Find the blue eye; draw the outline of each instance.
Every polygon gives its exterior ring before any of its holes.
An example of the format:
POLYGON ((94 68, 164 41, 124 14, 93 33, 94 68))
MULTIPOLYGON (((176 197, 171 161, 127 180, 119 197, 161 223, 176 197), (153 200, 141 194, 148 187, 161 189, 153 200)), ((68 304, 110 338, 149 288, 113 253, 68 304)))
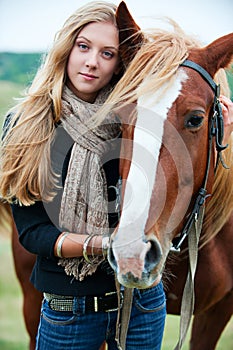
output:
POLYGON ((104 51, 103 54, 106 58, 112 58, 114 55, 112 52, 108 51, 104 51))
POLYGON ((81 51, 85 51, 88 50, 88 45, 87 45, 83 43, 78 43, 78 47, 79 47, 81 51))

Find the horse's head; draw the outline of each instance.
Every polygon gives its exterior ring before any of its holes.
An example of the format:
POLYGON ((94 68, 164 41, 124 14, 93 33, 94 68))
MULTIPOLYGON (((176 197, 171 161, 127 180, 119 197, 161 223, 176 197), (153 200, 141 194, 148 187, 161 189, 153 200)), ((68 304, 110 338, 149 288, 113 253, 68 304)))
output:
MULTIPOLYGON (((209 148, 210 124, 213 112, 214 91, 201 73, 187 67, 179 66, 186 57, 202 66, 213 78, 218 69, 225 67, 230 63, 233 52, 233 34, 220 38, 209 45, 203 48, 190 44, 181 49, 182 35, 177 41, 180 47, 176 48, 176 42, 175 34, 170 38, 161 32, 155 40, 144 40, 141 34, 136 37, 134 44, 131 48, 130 57, 135 56, 121 81, 115 96, 121 91, 123 99, 129 95, 136 103, 132 108, 135 118, 129 118, 129 110, 122 109, 123 133, 121 163, 121 172, 123 180, 123 191, 122 211, 119 224, 112 237, 109 259, 111 265, 117 273, 117 277, 120 283, 129 287, 145 288, 151 286, 161 275, 167 255, 170 249, 172 240, 179 234, 192 208, 196 197, 205 180, 205 174, 209 166, 209 172, 206 187, 207 193, 211 193, 215 162, 212 142, 209 148), (176 52, 174 60, 180 61, 178 65, 173 67, 172 46, 176 52), (136 82, 134 88, 128 86, 131 81, 136 82), (157 56, 157 63, 153 61, 154 57, 153 49, 157 56), (122 92, 127 87, 129 94, 122 92), (165 74, 169 79, 163 80, 165 74), (208 166, 208 155, 210 155, 208 166), (133 95, 132 90, 136 91, 133 95)), ((138 27, 129 14, 125 5, 121 4, 118 10, 118 26, 126 36, 128 27, 133 35, 138 32, 138 27)))

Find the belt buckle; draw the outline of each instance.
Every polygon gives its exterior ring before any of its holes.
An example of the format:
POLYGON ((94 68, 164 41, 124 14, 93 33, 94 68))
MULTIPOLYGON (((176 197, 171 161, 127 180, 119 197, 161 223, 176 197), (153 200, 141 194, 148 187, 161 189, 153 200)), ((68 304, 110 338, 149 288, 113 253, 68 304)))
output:
MULTIPOLYGON (((123 294, 124 293, 120 292, 120 310, 123 304, 123 294)), ((109 309, 105 310, 105 312, 111 312, 116 311, 118 310, 118 306, 117 308, 109 309)), ((107 292, 109 293, 105 293, 105 296, 114 295, 112 294, 117 294, 117 292, 107 292)))
POLYGON ((73 308, 72 303, 73 305, 73 300, 71 299, 60 298, 62 299, 54 298, 53 298, 48 301, 48 302, 49 307, 53 310, 56 311, 68 311, 68 312, 72 311, 73 308))

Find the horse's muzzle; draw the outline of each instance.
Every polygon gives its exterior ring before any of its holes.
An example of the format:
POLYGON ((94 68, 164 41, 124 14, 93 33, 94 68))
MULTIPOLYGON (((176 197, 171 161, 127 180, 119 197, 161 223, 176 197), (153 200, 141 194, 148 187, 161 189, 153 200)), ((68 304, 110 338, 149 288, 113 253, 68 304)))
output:
POLYGON ((146 241, 146 240, 139 242, 138 241, 131 243, 130 252, 132 253, 128 255, 129 248, 124 250, 121 246, 120 250, 117 245, 112 240, 108 255, 108 259, 111 266, 115 272, 117 276, 119 283, 126 287, 133 288, 148 288, 157 280, 161 273, 162 250, 159 242, 156 237, 153 237, 146 241))

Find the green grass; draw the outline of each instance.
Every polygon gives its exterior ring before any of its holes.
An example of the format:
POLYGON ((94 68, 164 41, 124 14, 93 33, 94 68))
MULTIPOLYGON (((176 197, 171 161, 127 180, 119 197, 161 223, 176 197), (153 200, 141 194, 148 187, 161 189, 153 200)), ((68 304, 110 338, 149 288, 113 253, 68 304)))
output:
POLYGON ((0 269, 0 318, 0 350, 24 350, 28 348, 28 337, 25 328, 23 320, 22 311, 22 295, 21 290, 16 277, 13 265, 13 260, 12 256, 11 251, 10 239, 5 237, 0 237, 0 262, 1 260, 0 269))
MULTIPOLYGON (((0 262, 1 260, 0 269, 0 350, 28 350, 28 337, 24 325, 22 313, 22 294, 14 270, 9 237, 4 237, 0 235, 0 262)), ((168 315, 166 324, 165 333, 162 350, 172 350, 177 342, 179 325, 179 317, 170 315, 168 315)), ((217 350, 226 350, 233 349, 233 319, 228 325, 223 334, 216 349, 217 350)), ((184 345, 183 350, 188 350, 188 339, 184 345)))
POLYGON ((5 115, 9 108, 13 107, 16 103, 15 98, 23 97, 22 96, 23 91, 25 88, 25 86, 15 83, 7 81, 0 81, 0 128, 2 125, 3 119, 5 115))

